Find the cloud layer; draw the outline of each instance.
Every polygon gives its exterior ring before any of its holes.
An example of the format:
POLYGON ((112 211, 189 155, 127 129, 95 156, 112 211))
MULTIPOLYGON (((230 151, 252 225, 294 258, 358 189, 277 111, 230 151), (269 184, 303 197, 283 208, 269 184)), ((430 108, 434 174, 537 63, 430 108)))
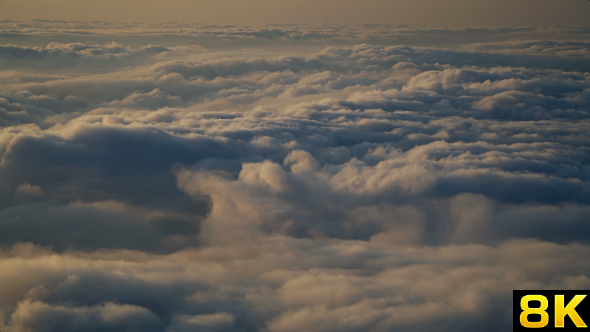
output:
POLYGON ((27 46, 23 38, 0 46, 0 100, 0 303, 2 331, 468 331, 502 331, 512 329, 511 295, 514 288, 589 288, 590 216, 590 47, 583 29, 554 28, 564 41, 533 38, 536 29, 488 29, 494 37, 479 43, 469 41, 469 29, 439 30, 440 35, 455 35, 452 48, 427 47, 429 28, 389 27, 347 27, 347 41, 316 26, 313 39, 309 28, 278 26, 273 30, 253 32, 251 27, 210 27, 224 44, 185 44, 187 31, 171 32, 179 26, 155 26, 182 42, 157 47, 158 36, 134 26, 100 27, 98 23, 30 22, 29 30, 23 30, 24 22, 3 22, 21 28, 6 34, 61 41, 27 46), (101 31, 114 41, 127 29, 141 29, 141 40, 154 39, 150 43, 129 46, 119 43, 69 42, 65 32, 42 35, 39 24, 91 30, 92 39, 101 31), (420 46, 393 45, 411 32, 421 36, 420 46), (310 52, 288 52, 294 45, 310 52), (255 50, 263 43, 273 50, 255 50), (389 31, 386 38, 374 31, 389 31))

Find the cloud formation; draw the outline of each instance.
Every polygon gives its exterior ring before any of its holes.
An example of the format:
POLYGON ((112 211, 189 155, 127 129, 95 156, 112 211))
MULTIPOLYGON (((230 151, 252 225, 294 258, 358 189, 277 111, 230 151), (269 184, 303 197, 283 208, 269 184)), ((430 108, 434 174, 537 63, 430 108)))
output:
MULTIPOLYGON (((2 331, 377 331, 510 331, 513 288, 577 289, 590 287, 590 231, 587 221, 590 214, 590 83, 588 46, 585 29, 552 28, 567 41, 535 40, 536 29, 476 29, 478 34, 495 35, 485 42, 472 43, 467 29, 436 30, 443 35, 453 35, 457 45, 447 48, 392 45, 419 29, 421 44, 429 39, 429 28, 391 27, 348 27, 349 39, 327 33, 327 29, 278 26, 273 31, 218 26, 203 30, 226 44, 191 45, 177 26, 153 26, 179 38, 176 45, 155 46, 156 42, 131 46, 115 43, 46 43, 42 45, 0 44, 0 62, 10 68, 0 72, 0 302, 2 331), (244 49, 249 40, 253 48, 263 45, 303 45, 308 52, 244 49), (389 31, 386 38, 375 30, 389 31)), ((67 33, 40 36, 40 25, 62 25, 74 29, 100 31, 113 40, 136 26, 101 26, 97 23, 37 22, 3 22, 21 29, 7 33, 63 42, 67 33)), ((158 40, 158 31, 135 38, 158 40)))

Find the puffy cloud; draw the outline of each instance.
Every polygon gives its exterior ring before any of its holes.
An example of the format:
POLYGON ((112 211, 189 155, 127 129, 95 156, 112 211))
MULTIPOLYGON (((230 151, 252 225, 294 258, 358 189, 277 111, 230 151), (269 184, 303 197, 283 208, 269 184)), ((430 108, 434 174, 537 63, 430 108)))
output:
POLYGON ((20 245, 3 254, 1 280, 12 288, 2 288, 4 308, 14 308, 2 329, 9 331, 27 328, 31 330, 53 330, 63 328, 74 331, 110 328, 125 331, 136 329, 180 331, 197 329, 230 331, 267 329, 276 331, 341 329, 345 331, 398 329, 402 331, 447 326, 465 331, 479 327, 486 331, 508 329, 511 324, 511 288, 583 288, 588 286, 588 247, 579 245, 560 245, 532 240, 507 242, 495 248, 477 244, 431 247, 394 247, 361 241, 314 241, 273 236, 254 240, 243 237, 232 245, 212 245, 202 249, 191 249, 164 256, 150 255, 135 251, 105 251, 85 254, 74 252, 59 255, 27 245, 20 245))
POLYGON ((7 21, 0 24, 15 41, 0 46, 0 62, 8 67, 0 73, 0 302, 1 331, 345 331, 497 331, 510 329, 512 288, 588 289, 590 278, 588 217, 590 213, 590 77, 588 73, 587 30, 562 28, 536 29, 467 28, 445 29, 380 26, 303 27, 299 26, 220 26, 7 21), (42 45, 18 45, 17 35, 38 38, 42 45), (415 46, 399 46, 415 36, 415 46), (42 33, 49 28, 62 29, 61 33, 42 33), (486 37, 475 45, 474 35, 486 37))
POLYGON ((118 305, 111 303, 107 303, 101 306, 97 306, 88 308, 68 308, 60 306, 51 306, 41 302, 23 302, 17 307, 15 312, 12 317, 15 325, 27 331, 52 331, 56 329, 64 329, 76 331, 84 331, 100 329, 107 329, 111 331, 128 331, 132 330, 153 331, 161 330, 162 324, 155 315, 143 308, 127 305, 118 305))

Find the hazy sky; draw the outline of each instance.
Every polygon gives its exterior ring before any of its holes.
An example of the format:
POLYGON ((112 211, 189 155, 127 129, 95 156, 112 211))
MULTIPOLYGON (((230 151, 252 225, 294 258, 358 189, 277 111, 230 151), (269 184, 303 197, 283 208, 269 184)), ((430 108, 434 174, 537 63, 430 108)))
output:
MULTIPOLYGON (((590 289, 590 27, 458 27, 334 24, 241 24, 0 21, 0 332, 208 332, 421 332, 512 331, 513 289, 590 289)), ((587 14, 588 0, 560 1, 559 9, 542 0, 534 0, 540 10, 525 14, 522 5, 498 6, 498 1, 444 2, 407 1, 378 6, 378 2, 279 1, 195 3, 138 1, 52 2, 1 0, 0 14, 9 19, 46 18, 124 20, 204 20, 242 23, 255 20, 357 21, 448 24, 574 24, 587 14), (503 13, 498 20, 484 19, 483 13, 503 13)))
POLYGON ((533 25, 587 25, 590 14, 590 2, 582 0, 438 0, 243 0, 171 0, 167 1, 145 0, 106 0, 102 1, 80 0, 2 0, 0 4, 0 19, 25 20, 32 19, 126 21, 151 21, 155 22, 168 21, 245 23, 267 22, 286 23, 333 23, 338 22, 361 23, 416 24, 447 25, 508 25, 512 26, 533 25))

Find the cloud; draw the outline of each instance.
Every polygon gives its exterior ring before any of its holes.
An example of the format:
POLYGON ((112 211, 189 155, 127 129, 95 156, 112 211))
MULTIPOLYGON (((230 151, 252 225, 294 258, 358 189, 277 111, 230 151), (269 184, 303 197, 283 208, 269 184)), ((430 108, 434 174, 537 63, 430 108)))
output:
POLYGON ((188 315, 178 316, 174 318, 167 331, 193 331, 196 329, 204 331, 230 331, 235 329, 233 327, 235 318, 232 314, 224 313, 215 313, 217 314, 195 315, 188 315))
POLYGON ((315 241, 278 237, 266 237, 253 242, 243 237, 239 248, 214 244, 203 250, 189 250, 165 256, 155 256, 134 252, 110 252, 57 254, 21 245, 4 254, 2 281, 12 284, 12 297, 4 290, 3 303, 8 308, 20 302, 3 329, 11 331, 22 327, 51 330, 65 326, 72 330, 111 328, 126 331, 135 328, 162 330, 180 331, 187 329, 256 330, 266 328, 273 330, 325 330, 342 329, 346 331, 398 329, 404 331, 444 325, 464 330, 481 327, 487 332, 510 327, 511 288, 582 288, 588 286, 587 267, 588 248, 578 245, 560 245, 532 240, 507 242, 497 247, 478 245, 397 248, 360 241, 315 241), (18 292, 30 285, 42 285, 25 295, 18 292))
POLYGON ((590 281, 588 216, 590 212, 590 78, 588 73, 587 32, 584 28, 477 28, 438 29, 425 27, 361 26, 323 27, 162 25, 9 21, 14 30, 3 35, 38 38, 40 45, 0 45, 0 61, 8 67, 0 73, 0 302, 2 331, 332 331, 509 331, 513 289, 587 289, 590 281), (43 33, 42 27, 62 28, 62 33, 43 33), (398 45, 416 35, 415 46, 398 45), (445 46, 432 40, 440 34, 445 46), (486 37, 476 44, 475 35, 486 37))
POLYGON ((117 305, 112 303, 108 303, 102 306, 87 308, 67 308, 59 306, 50 306, 44 303, 35 302, 35 303, 24 302, 18 305, 13 317, 15 324, 27 330, 40 331, 51 331, 57 328, 64 328, 79 331, 97 329, 107 329, 113 331, 126 331, 139 329, 145 331, 156 331, 160 330, 162 325, 155 315, 142 308, 126 305, 117 305))

